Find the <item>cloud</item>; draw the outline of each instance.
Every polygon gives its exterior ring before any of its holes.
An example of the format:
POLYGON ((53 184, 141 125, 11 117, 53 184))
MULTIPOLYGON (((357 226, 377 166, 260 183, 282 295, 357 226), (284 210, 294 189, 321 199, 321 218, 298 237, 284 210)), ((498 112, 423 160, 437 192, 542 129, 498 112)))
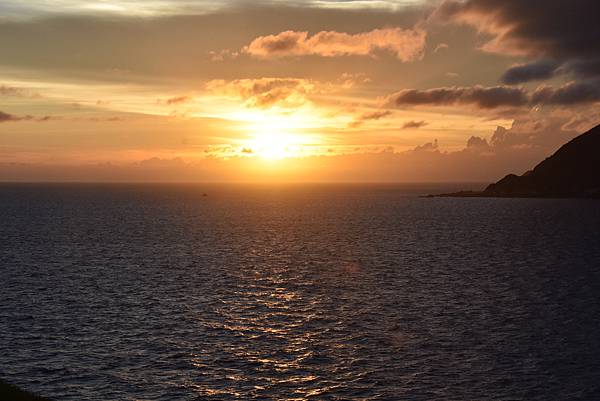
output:
POLYGON ((15 87, 3 85, 0 85, 0 96, 24 97, 30 97, 32 98, 39 97, 39 94, 33 93, 29 90, 24 88, 15 87))
POLYGON ((413 152, 434 152, 439 153, 439 147, 438 140, 436 139, 432 142, 427 143, 418 146, 413 149, 413 152))
MULTIPOLYGON (((115 116, 111 116, 112 117, 99 117, 79 118, 75 118, 71 121, 80 121, 99 122, 116 122, 125 121, 123 118, 115 116)), ((52 119, 57 119, 53 117, 52 119)))
POLYGON ((439 43, 435 48, 433 52, 436 53, 438 53, 440 51, 445 50, 449 48, 449 45, 445 43, 439 43))
POLYGON ((584 103, 589 103, 600 102, 600 80, 593 80, 595 81, 571 82, 557 88, 549 87, 540 87, 533 93, 531 102, 534 104, 557 105, 567 106, 584 103))
POLYGON ((338 80, 343 88, 348 89, 355 87, 357 85, 366 84, 371 82, 371 80, 366 74, 362 73, 353 74, 351 73, 343 73, 338 80))
POLYGON ((558 87, 548 86, 541 86, 532 92, 519 88, 505 86, 485 87, 481 86, 467 87, 444 87, 421 90, 417 89, 405 89, 387 96, 384 100, 384 105, 391 107, 422 106, 440 106, 471 105, 483 109, 536 107, 534 106, 557 106, 566 107, 581 104, 591 104, 600 102, 600 79, 595 80, 574 81, 558 87))
POLYGON ((537 147, 545 145, 546 140, 540 128, 546 126, 541 121, 522 119, 524 120, 515 120, 512 127, 508 128, 508 129, 502 126, 498 126, 489 139, 489 147, 494 150, 515 148, 513 149, 537 147))
POLYGON ((571 113, 558 113, 554 112, 538 114, 534 113, 520 117, 515 119, 510 127, 498 126, 486 142, 489 144, 489 150, 496 153, 501 152, 508 152, 523 149, 538 149, 543 150, 548 154, 552 152, 575 136, 591 128, 600 122, 600 115, 593 116, 589 111, 585 111, 586 115, 592 117, 574 124, 571 113))
POLYGON ((246 0, 145 0, 141 2, 137 0, 112 0, 108 1, 88 0, 4 0, 0 5, 0 14, 12 17, 36 17, 51 14, 80 15, 90 14, 103 16, 128 15, 138 17, 154 17, 187 14, 189 15, 204 14, 211 11, 228 10, 232 8, 239 8, 253 3, 260 4, 272 4, 283 3, 298 8, 305 7, 328 9, 369 10, 377 9, 386 10, 398 8, 398 0, 368 0, 350 1, 326 0, 322 1, 302 0, 270 1, 266 0, 256 1, 251 3, 246 0))
POLYGON ((10 114, 0 111, 0 123, 5 122, 14 121, 18 121, 19 119, 19 118, 11 114, 10 114))
POLYGON ((30 115, 20 116, 15 115, 0 111, 0 123, 9 122, 29 121, 42 122, 50 121, 59 117, 47 116, 39 117, 35 117, 30 115))
POLYGON ((425 126, 428 125, 428 122, 424 121, 409 121, 405 123, 404 123, 402 127, 404 129, 417 129, 425 126))
POLYGON ((390 110, 384 110, 382 111, 376 111, 364 113, 357 117, 354 121, 349 124, 350 127, 355 128, 360 127, 365 121, 379 120, 393 114, 390 110))
POLYGON ((190 102, 193 98, 189 96, 176 96, 178 97, 173 97, 166 100, 166 104, 169 105, 176 105, 190 102))
POLYGON ((506 71, 501 78, 500 81, 505 84, 511 85, 540 80, 545 80, 551 78, 557 74, 560 66, 560 64, 554 61, 548 60, 541 60, 532 63, 513 66, 506 71))
POLYGON ((488 51, 549 58, 581 57, 585 56, 597 58, 600 53, 600 26, 597 18, 600 13, 600 4, 597 0, 543 1, 505 0, 500 1, 488 0, 473 0, 461 1, 452 0, 444 2, 439 10, 439 14, 476 26, 479 30, 493 35, 493 39, 485 44, 483 48, 488 51))
POLYGON ((315 83, 309 80, 293 78, 262 78, 258 79, 242 79, 230 81, 220 80, 215 80, 209 81, 206 85, 206 89, 216 95, 238 98, 242 99, 248 107, 266 108, 271 107, 276 105, 284 107, 294 107, 304 104, 307 100, 307 95, 315 91, 315 83))
POLYGON ((600 25, 597 20, 600 13, 600 3, 596 0, 578 0, 562 1, 558 0, 538 1, 508 0, 497 1, 491 0, 447 0, 440 6, 435 14, 445 19, 449 18, 474 26, 481 32, 491 35, 491 39, 483 45, 482 50, 499 54, 524 56, 539 60, 525 66, 513 67, 506 72, 501 81, 507 83, 517 83, 550 78, 556 73, 559 66, 563 67, 562 72, 569 72, 580 77, 600 76, 600 25))
POLYGON ((526 91, 520 88, 514 88, 503 86, 488 87, 478 86, 472 87, 443 87, 424 90, 412 89, 406 89, 395 93, 387 97, 385 103, 391 106, 397 106, 430 105, 434 106, 455 105, 472 105, 484 109, 491 109, 499 107, 519 107, 527 104, 528 100, 526 91))
POLYGON ((0 95, 5 96, 22 96, 23 92, 23 89, 19 88, 6 86, 4 85, 0 85, 0 95))
POLYGON ((426 32, 420 29, 383 28, 361 33, 353 34, 334 31, 321 31, 311 36, 305 31, 284 31, 275 35, 261 36, 253 40, 248 46, 244 47, 242 51, 253 56, 262 58, 317 55, 324 57, 351 56, 374 56, 377 52, 384 51, 391 53, 397 58, 405 62, 417 60, 422 57, 426 39, 426 32))
POLYGON ((573 72, 577 76, 583 78, 595 78, 600 76, 600 57, 595 59, 587 59, 575 60, 569 63, 565 68, 573 72))
POLYGON ((489 145, 486 139, 476 136, 471 136, 468 140, 466 145, 466 149, 473 150, 473 149, 478 150, 483 150, 483 149, 487 150, 489 147, 489 145))
POLYGON ((219 51, 209 51, 208 53, 210 57, 210 60, 214 62, 221 62, 230 59, 234 59, 238 57, 240 53, 236 51, 232 51, 228 49, 223 49, 219 51))

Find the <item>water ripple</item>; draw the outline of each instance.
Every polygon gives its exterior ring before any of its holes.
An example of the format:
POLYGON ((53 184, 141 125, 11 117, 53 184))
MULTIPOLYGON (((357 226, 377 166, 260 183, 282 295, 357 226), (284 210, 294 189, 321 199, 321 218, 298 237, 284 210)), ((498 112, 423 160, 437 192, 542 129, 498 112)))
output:
POLYGON ((527 400, 600 400, 600 319, 600 235, 600 208, 597 202, 570 200, 454 199, 421 199, 407 195, 404 186, 303 186, 283 187, 211 186, 0 186, 0 283, 0 377, 58 400, 527 400))

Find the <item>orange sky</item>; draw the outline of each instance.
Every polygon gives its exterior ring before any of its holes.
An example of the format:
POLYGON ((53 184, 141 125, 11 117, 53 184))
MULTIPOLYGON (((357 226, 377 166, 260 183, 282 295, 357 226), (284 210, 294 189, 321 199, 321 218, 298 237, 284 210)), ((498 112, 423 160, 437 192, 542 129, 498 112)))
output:
POLYGON ((192 0, 113 1, 35 0, 26 3, 8 0, 0 5, 0 174, 0 180, 37 181, 491 181, 509 172, 522 173, 569 139, 600 121, 597 105, 600 99, 598 29, 587 15, 596 7, 592 1, 554 2, 543 10, 519 1, 297 1, 257 3, 192 0), (564 15, 578 16, 579 26, 574 25, 564 15), (580 35, 588 23, 590 38, 580 35), (562 26, 561 36, 557 36, 555 26, 562 26))

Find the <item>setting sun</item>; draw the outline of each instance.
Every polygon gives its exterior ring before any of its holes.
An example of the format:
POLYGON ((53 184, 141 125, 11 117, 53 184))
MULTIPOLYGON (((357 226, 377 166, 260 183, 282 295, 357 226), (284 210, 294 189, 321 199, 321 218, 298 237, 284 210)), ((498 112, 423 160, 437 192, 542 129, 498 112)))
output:
POLYGON ((268 132, 256 134, 254 138, 250 140, 244 150, 252 155, 255 155, 265 159, 276 160, 291 157, 296 157, 300 156, 302 144, 299 137, 281 132, 268 132))
POLYGON ((250 157, 258 157, 268 160, 277 160, 296 157, 306 156, 313 153, 316 148, 312 145, 321 144, 318 139, 304 131, 305 127, 310 127, 315 117, 300 111, 289 114, 274 112, 243 111, 236 113, 233 117, 242 123, 240 130, 247 132, 247 138, 239 141, 241 154, 250 157))

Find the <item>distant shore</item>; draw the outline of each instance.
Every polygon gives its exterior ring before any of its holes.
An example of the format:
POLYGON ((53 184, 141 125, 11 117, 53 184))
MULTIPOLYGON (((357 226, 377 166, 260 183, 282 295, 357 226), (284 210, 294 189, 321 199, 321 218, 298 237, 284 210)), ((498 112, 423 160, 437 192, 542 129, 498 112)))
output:
POLYGON ((570 196, 562 194, 529 194, 525 193, 521 194, 517 193, 511 194, 501 194, 482 191, 459 191, 459 192, 439 194, 431 194, 422 196, 422 198, 525 198, 548 199, 600 199, 600 194, 593 194, 593 193, 573 195, 570 196))

